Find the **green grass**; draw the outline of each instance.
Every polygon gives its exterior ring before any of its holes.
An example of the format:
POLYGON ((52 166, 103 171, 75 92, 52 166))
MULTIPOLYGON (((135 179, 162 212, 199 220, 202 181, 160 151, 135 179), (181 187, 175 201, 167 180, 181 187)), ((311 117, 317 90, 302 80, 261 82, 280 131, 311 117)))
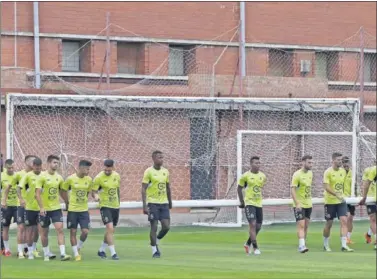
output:
MULTIPOLYGON (((96 254, 102 239, 103 229, 92 230, 82 252, 82 262, 61 262, 57 260, 45 262, 41 259, 31 260, 18 260, 15 256, 7 258, 2 257, 1 270, 1 278, 82 278, 161 278, 165 279, 174 278, 300 278, 304 279, 317 278, 353 278, 376 278, 376 254, 372 245, 365 244, 363 234, 368 227, 368 222, 356 222, 353 236, 355 253, 340 253, 339 224, 334 224, 333 233, 330 243, 334 252, 328 253, 322 252, 322 223, 314 223, 310 226, 307 245, 310 249, 309 253, 303 254, 297 253, 297 241, 294 224, 265 226, 258 237, 259 245, 262 252, 261 256, 246 256, 242 247, 247 235, 247 228, 227 229, 191 227, 178 227, 171 230, 161 244, 162 259, 151 259, 151 250, 148 244, 148 228, 130 229, 118 229, 116 235, 116 250, 121 260, 117 261, 99 259, 96 254)), ((50 240, 50 247, 53 252, 58 253, 55 235, 50 240)), ((13 240, 10 247, 16 252, 16 244, 13 240)), ((71 253, 71 248, 67 244, 67 251, 71 253)))

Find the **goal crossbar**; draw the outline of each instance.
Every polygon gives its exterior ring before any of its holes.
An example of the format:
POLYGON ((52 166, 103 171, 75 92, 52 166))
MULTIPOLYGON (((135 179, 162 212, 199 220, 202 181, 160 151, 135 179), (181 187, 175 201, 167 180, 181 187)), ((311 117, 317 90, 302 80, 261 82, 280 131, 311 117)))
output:
MULTIPOLYGON (((238 200, 227 200, 177 200, 173 201, 173 208, 207 208, 232 207, 238 207, 240 204, 238 200)), ((267 199, 262 202, 262 206, 267 206, 292 205, 293 201, 292 199, 267 199)), ((131 201, 129 202, 120 202, 120 209, 142 209, 143 207, 142 202, 131 201)), ((361 199, 360 197, 356 197, 352 198, 346 198, 346 203, 355 205, 359 203, 361 199)), ((313 205, 319 205, 324 204, 324 198, 312 198, 313 205)), ((99 209, 99 203, 97 202, 89 202, 89 209, 99 209)), ((368 203, 373 202, 373 198, 368 197, 366 202, 368 203)), ((66 204, 62 203, 60 208, 65 209, 65 205, 66 204)))

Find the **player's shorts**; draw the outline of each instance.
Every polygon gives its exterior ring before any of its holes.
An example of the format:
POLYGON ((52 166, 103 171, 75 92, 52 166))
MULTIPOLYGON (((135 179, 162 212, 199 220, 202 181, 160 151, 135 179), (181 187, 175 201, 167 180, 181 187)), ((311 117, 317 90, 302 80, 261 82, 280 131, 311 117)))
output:
POLYGON ((343 203, 337 204, 326 204, 324 205, 325 215, 325 220, 332 220, 337 217, 338 217, 338 219, 343 216, 347 216, 347 205, 344 201, 343 203))
POLYGON ((356 209, 354 205, 347 204, 347 208, 349 213, 350 213, 351 216, 355 216, 355 209, 356 209))
POLYGON ((377 207, 376 203, 372 204, 369 204, 365 207, 367 207, 367 211, 368 215, 375 214, 377 211, 377 207))
POLYGON ((39 219, 39 215, 40 211, 26 210, 25 208, 24 217, 25 225, 28 226, 36 226, 38 223, 39 219))
POLYGON ((298 210, 295 208, 293 208, 294 214, 296 221, 296 222, 311 218, 312 209, 311 207, 309 208, 302 208, 299 210, 298 210))
POLYGON ((67 215, 67 228, 70 229, 77 229, 78 225, 80 225, 80 228, 83 229, 89 229, 90 227, 90 216, 88 211, 81 212, 77 212, 69 211, 67 215))
POLYGON ((7 208, 1 208, 2 218, 1 217, 1 222, 4 227, 9 227, 12 222, 12 218, 14 223, 15 222, 17 221, 17 206, 7 206, 7 208))
POLYGON ((106 225, 112 222, 114 227, 116 227, 119 221, 119 209, 105 207, 101 207, 100 210, 101 215, 104 225, 106 225))
POLYGON ((263 220, 263 211, 262 207, 258 207, 251 205, 246 205, 245 210, 246 219, 247 219, 249 223, 256 221, 257 224, 262 224, 263 220))
POLYGON ((17 209, 17 224, 20 225, 25 223, 25 208, 21 206, 20 205, 17 209))
POLYGON ((53 223, 63 222, 63 217, 62 210, 60 209, 56 209, 58 210, 46 211, 46 215, 44 216, 39 215, 39 223, 42 228, 48 228, 52 222, 53 223))
POLYGON ((162 204, 148 203, 148 221, 157 221, 166 220, 170 219, 170 212, 169 205, 167 204, 162 204))

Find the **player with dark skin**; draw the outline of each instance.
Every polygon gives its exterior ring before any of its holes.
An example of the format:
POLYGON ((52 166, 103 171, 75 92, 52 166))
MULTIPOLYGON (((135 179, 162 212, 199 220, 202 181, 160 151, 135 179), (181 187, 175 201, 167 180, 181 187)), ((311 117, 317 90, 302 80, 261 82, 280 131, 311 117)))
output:
POLYGON ((142 190, 143 212, 144 214, 148 215, 148 219, 151 227, 150 234, 150 243, 152 250, 152 256, 155 258, 159 258, 161 254, 158 248, 159 241, 167 234, 170 229, 170 209, 172 208, 171 189, 170 191, 169 173, 167 169, 163 167, 163 154, 159 151, 154 151, 152 155, 153 165, 145 171, 142 183, 142 190), (161 224, 161 229, 157 235, 158 223, 159 220, 161 224))
POLYGON ((263 221, 262 198, 262 189, 266 182, 266 177, 264 173, 260 172, 260 159, 257 155, 250 158, 250 170, 242 175, 239 181, 237 190, 240 203, 240 208, 245 208, 245 212, 249 225, 249 237, 247 241, 244 246, 246 253, 250 254, 251 252, 250 246, 251 244, 254 250, 254 255, 260 255, 260 250, 259 250, 256 238, 261 229, 263 221), (244 199, 243 189, 245 192, 245 197, 244 199))

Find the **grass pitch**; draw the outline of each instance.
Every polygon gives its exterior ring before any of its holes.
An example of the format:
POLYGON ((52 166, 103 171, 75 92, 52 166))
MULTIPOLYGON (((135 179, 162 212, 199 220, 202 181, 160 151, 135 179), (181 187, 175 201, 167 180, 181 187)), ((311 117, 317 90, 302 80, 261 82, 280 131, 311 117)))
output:
MULTIPOLYGON (((262 252, 261 256, 246 256, 243 248, 243 244, 247 237, 247 228, 226 229, 195 227, 173 227, 160 246, 162 257, 158 259, 152 259, 148 238, 148 228, 119 228, 116 233, 116 248, 120 261, 101 260, 96 254, 103 237, 103 229, 92 229, 82 252, 82 262, 61 262, 57 259, 45 263, 43 259, 27 260, 19 260, 14 256, 7 258, 1 257, 1 278, 5 279, 12 278, 50 278, 54 279, 67 278, 123 278, 258 278, 298 278, 302 279, 321 278, 340 278, 345 279, 364 278, 376 278, 376 254, 372 244, 366 244, 363 235, 368 228, 368 222, 356 222, 352 238, 356 243, 351 246, 356 251, 352 253, 340 252, 339 224, 335 222, 330 243, 333 252, 327 253, 322 251, 322 233, 323 223, 313 223, 309 229, 307 245, 310 251, 304 255, 297 252, 297 239, 294 224, 264 226, 258 238, 259 245, 262 252)), ((50 231, 50 249, 57 254, 58 250, 54 231, 50 231)), ((11 236, 11 248, 15 256, 17 247, 14 232, 11 236)), ((71 248, 67 243, 66 248, 68 253, 72 255, 71 248)), ((66 231, 66 241, 68 244, 68 231, 66 231)), ((42 250, 39 242, 38 249, 42 250)))

